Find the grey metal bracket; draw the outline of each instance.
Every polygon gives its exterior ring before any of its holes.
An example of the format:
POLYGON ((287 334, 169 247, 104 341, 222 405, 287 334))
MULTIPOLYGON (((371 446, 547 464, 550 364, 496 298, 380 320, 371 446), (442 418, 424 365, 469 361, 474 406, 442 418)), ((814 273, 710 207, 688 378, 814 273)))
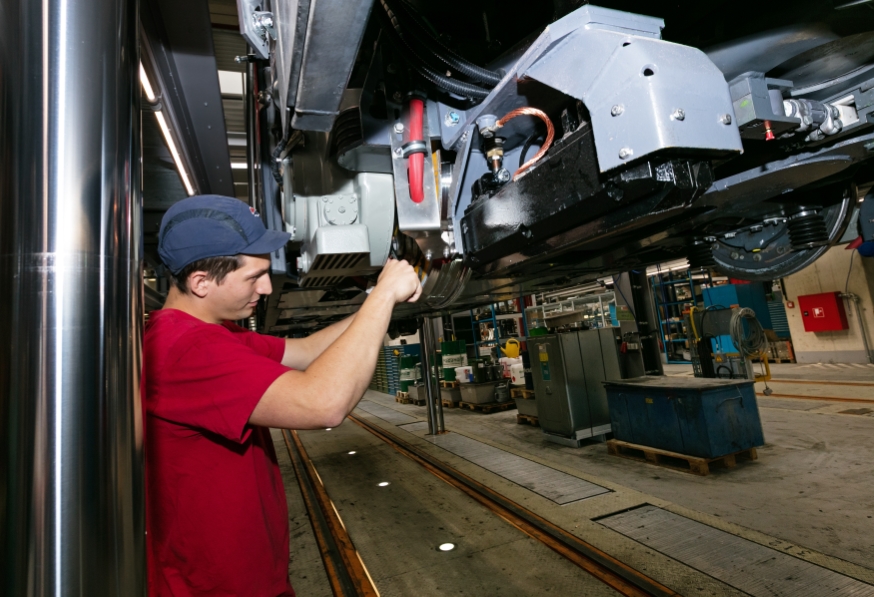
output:
POLYGON ((276 39, 276 34, 273 13, 262 10, 264 6, 263 0, 237 0, 238 16, 241 34, 258 57, 265 60, 270 57, 270 39, 276 39))

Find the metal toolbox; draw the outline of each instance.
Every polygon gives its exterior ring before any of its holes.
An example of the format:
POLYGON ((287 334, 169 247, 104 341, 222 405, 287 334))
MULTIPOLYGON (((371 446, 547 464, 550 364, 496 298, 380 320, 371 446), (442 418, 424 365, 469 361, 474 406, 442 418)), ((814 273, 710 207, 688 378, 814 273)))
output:
POLYGON ((495 401, 495 382, 487 382, 478 384, 472 383, 464 384, 460 384, 461 397, 461 401, 468 403, 477 404, 487 403, 495 401))
POLYGON ((704 458, 715 458, 762 445, 764 441, 753 381, 698 378, 666 377, 640 377, 631 379, 605 382, 614 437, 622 441, 704 458))

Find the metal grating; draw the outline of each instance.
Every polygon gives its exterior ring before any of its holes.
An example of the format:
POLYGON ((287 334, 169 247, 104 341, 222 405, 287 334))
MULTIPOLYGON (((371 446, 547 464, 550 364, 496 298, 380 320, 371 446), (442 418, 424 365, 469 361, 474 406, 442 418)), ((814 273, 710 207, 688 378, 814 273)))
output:
POLYGON ((828 595, 851 597, 874 597, 874 586, 868 584, 731 534, 656 507, 649 505, 601 519, 600 523, 643 544, 755 597, 822 597, 828 595))
POLYGON ((368 400, 361 400, 356 408, 378 417, 390 423, 397 425, 401 425, 419 421, 416 417, 410 416, 390 408, 368 400))
POLYGON ((562 472, 456 433, 434 436, 424 436, 426 440, 458 456, 561 505, 609 492, 610 490, 562 472))

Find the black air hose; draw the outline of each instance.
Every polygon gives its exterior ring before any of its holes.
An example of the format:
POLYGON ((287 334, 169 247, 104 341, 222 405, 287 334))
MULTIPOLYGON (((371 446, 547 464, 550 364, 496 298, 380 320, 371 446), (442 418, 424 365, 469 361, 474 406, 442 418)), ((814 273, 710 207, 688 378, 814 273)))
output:
POLYGON ((424 60, 406 41, 397 30, 391 16, 387 13, 383 12, 384 29, 387 33, 391 42, 399 53, 412 55, 419 63, 413 64, 414 69, 421 76, 444 91, 473 99, 485 99, 490 92, 475 85, 446 77, 424 64, 424 60))
POLYGON ((396 19, 399 12, 403 15, 401 20, 404 26, 411 25, 414 30, 409 37, 438 60, 463 75, 480 83, 493 87, 499 83, 502 77, 496 72, 484 68, 470 62, 458 55, 435 37, 416 12, 412 10, 401 0, 392 6, 384 0, 380 0, 385 10, 394 13, 396 19))

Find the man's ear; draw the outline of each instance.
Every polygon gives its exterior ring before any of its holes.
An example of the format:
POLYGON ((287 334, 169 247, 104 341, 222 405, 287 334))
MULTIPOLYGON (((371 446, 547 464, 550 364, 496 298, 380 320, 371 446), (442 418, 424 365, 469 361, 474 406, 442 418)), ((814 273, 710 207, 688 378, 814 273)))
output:
POLYGON ((205 271, 195 271, 190 274, 188 278, 188 287, 192 293, 199 298, 205 298, 208 293, 211 281, 209 280, 205 271))

